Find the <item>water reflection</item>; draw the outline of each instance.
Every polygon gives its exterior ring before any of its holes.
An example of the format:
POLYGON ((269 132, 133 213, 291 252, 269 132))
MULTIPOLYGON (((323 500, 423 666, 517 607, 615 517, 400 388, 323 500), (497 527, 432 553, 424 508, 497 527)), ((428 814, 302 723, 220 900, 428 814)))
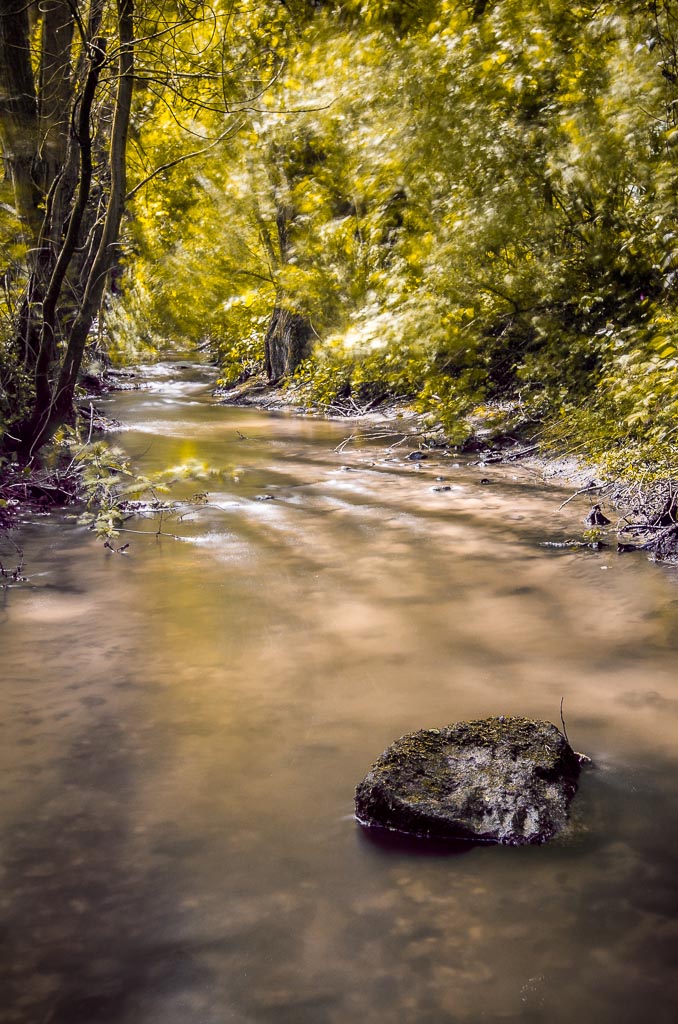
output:
POLYGON ((381 828, 362 828, 359 833, 364 842, 376 852, 388 857, 401 855, 407 857, 444 857, 455 858, 469 853, 477 846, 482 845, 471 841, 415 837, 381 828))
POLYGON ((8 941, 2 962, 3 1021, 48 1021, 57 1024, 84 1024, 134 1019, 135 1008, 150 989, 161 999, 171 996, 191 1020, 198 1009, 191 993, 206 984, 208 971, 185 945, 173 939, 181 914, 172 897, 172 871, 151 862, 128 806, 134 795, 137 751, 134 741, 115 720, 103 716, 59 754, 56 777, 29 809, 31 816, 4 832, 3 917, 8 941))
POLYGON ((678 937, 675 659, 678 612, 672 573, 633 556, 539 548, 541 540, 569 537, 582 517, 574 502, 556 515, 558 499, 523 472, 492 468, 492 486, 479 484, 484 470, 436 456, 420 467, 374 444, 336 450, 346 425, 211 406, 206 369, 156 367, 150 389, 109 398, 107 411, 128 425, 119 438, 147 472, 194 458, 213 466, 209 507, 170 528, 184 539, 132 535, 128 558, 113 556, 73 521, 44 520, 23 532, 31 583, 3 593, 0 832, 2 847, 1 1024, 167 1024, 400 1022, 407 1024, 490 1021, 673 1022, 678 989, 673 961, 678 937), (539 849, 474 846, 414 855, 405 840, 362 832, 351 818, 353 787, 387 743, 408 730, 489 714, 528 714, 555 720, 563 694, 569 737, 597 763, 581 780, 574 834, 539 849), (431 491, 439 475, 455 486, 451 492, 431 491))

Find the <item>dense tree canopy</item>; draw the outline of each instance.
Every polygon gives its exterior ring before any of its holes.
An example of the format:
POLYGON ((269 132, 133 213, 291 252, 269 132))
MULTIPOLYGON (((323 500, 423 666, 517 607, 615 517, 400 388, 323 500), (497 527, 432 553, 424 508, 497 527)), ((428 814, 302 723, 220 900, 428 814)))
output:
POLYGON ((132 0, 93 3, 85 10, 57 0, 42 5, 31 29, 25 4, 6 1, 0 47, 11 18, 23 18, 33 58, 6 65, 30 84, 17 90, 5 80, 0 109, 6 172, 0 227, 5 287, 2 367, 3 413, 11 431, 36 439, 34 402, 47 387, 51 424, 63 416, 72 399, 74 369, 102 303, 104 278, 111 283, 99 323, 102 341, 118 357, 169 345, 208 344, 227 383, 264 366, 272 380, 294 380, 295 394, 312 403, 374 407, 386 394, 406 394, 441 418, 457 441, 467 435, 469 414, 506 430, 525 422, 560 423, 559 432, 586 438, 594 454, 637 451, 636 462, 670 460, 676 411, 676 143, 678 139, 678 5, 671 0, 625 0, 621 3, 505 0, 490 2, 239 0, 223 11, 217 6, 154 4, 134 13, 133 37, 123 34, 132 0), (29 95, 40 147, 18 147, 16 128, 27 114, 6 99, 29 95), (115 120, 129 106, 126 166, 115 173, 115 120), (120 242, 104 225, 119 225, 125 192, 129 197, 120 242), (75 255, 59 270, 59 258, 71 238, 75 255), (129 103, 119 92, 131 76, 136 84, 129 103), (78 156, 79 175, 59 175, 78 156))

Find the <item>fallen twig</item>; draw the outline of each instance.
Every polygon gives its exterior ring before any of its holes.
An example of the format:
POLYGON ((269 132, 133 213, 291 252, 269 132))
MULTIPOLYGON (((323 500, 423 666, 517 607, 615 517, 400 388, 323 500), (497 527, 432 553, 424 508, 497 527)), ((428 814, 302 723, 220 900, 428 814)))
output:
POLYGON ((678 537, 678 523, 675 523, 670 526, 663 528, 658 534, 645 544, 640 546, 638 550, 654 550, 659 547, 664 539, 672 535, 678 537))
POLYGON ((506 461, 515 461, 536 451, 540 448, 540 444, 534 444, 516 452, 510 451, 506 457, 506 461))
POLYGON ((609 485, 605 484, 599 485, 589 485, 586 487, 578 490, 571 495, 559 506, 558 511, 562 510, 572 500, 578 496, 596 491, 604 490, 609 485))
POLYGON ((622 533, 639 533, 655 531, 663 531, 667 533, 676 528, 678 524, 673 524, 669 527, 651 524, 634 524, 632 523, 620 528, 617 532, 622 533))
POLYGON ((421 436, 421 431, 404 432, 399 430, 384 430, 380 428, 372 431, 358 431, 343 440, 334 450, 335 453, 342 453, 347 445, 353 441, 366 440, 375 440, 384 439, 395 436, 400 436, 400 440, 388 446, 391 449, 402 443, 409 437, 417 437, 421 436))

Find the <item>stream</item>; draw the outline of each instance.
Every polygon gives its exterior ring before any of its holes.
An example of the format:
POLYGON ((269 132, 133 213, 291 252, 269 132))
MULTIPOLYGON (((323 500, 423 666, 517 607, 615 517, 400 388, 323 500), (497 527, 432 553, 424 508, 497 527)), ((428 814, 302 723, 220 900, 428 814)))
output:
POLYGON ((178 483, 173 498, 208 492, 207 503, 174 520, 130 519, 124 555, 114 553, 66 512, 36 518, 18 531, 29 581, 0 591, 0 944, 0 1023, 5 1024, 453 1024, 536 1022, 547 1024, 675 1024, 678 1002, 678 684, 678 569, 632 555, 543 547, 581 533, 587 498, 557 508, 570 493, 518 465, 485 467, 441 451, 414 463, 393 419, 391 438, 357 441, 336 450, 356 424, 214 404, 212 367, 176 362, 139 367, 146 388, 107 395, 95 404, 125 427, 110 437, 145 475, 184 465, 209 467, 205 478, 178 483), (570 742, 596 762, 581 778, 573 834, 537 848, 415 843, 361 830, 353 818, 353 790, 376 757, 394 738, 410 731, 493 714, 524 715, 558 723, 561 696, 570 742))

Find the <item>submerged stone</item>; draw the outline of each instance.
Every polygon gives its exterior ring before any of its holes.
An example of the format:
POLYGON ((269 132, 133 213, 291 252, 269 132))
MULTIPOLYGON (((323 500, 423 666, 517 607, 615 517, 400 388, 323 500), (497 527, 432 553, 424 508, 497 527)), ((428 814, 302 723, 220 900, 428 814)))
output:
POLYGON ((500 716, 416 732, 396 740, 377 760, 356 790, 356 813, 359 823, 422 836, 454 838, 517 845, 546 842, 567 824, 569 804, 576 790, 580 766, 579 758, 556 727, 547 722, 500 716))

